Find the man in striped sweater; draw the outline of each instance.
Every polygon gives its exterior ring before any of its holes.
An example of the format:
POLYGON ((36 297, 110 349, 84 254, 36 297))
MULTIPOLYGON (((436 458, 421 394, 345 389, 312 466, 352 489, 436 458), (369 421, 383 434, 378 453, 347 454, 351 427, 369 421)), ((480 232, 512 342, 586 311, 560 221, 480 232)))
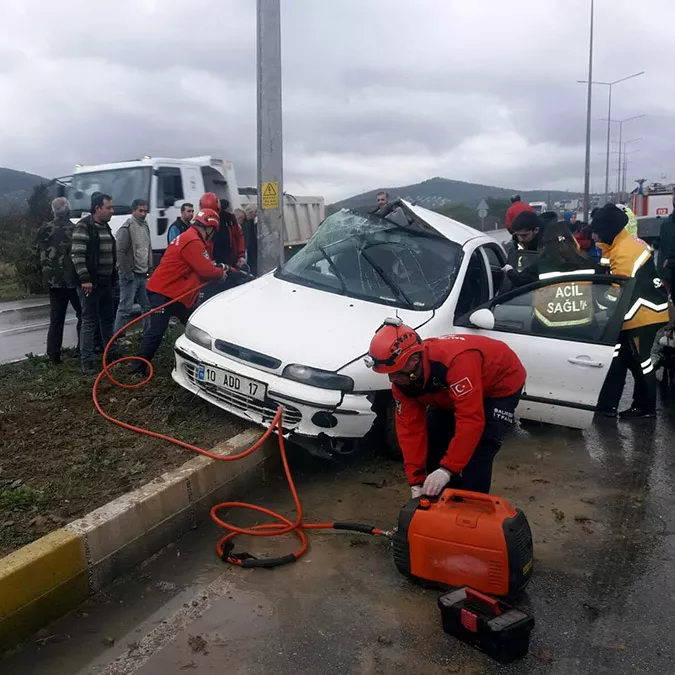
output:
POLYGON ((83 372, 94 372, 98 368, 95 360, 94 343, 96 335, 99 330, 105 346, 112 336, 115 315, 114 308, 114 290, 116 263, 116 248, 109 222, 113 214, 112 198, 106 194, 97 192, 92 195, 90 213, 79 221, 73 230, 71 256, 79 282, 78 290, 82 307, 82 324, 80 340, 81 364, 83 372))

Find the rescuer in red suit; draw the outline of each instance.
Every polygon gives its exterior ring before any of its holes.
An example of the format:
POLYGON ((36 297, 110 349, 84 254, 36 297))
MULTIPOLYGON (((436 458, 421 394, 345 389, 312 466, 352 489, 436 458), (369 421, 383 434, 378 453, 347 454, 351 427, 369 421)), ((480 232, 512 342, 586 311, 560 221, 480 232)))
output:
POLYGON ((388 375, 396 408, 396 430, 404 461, 404 466, 413 497, 438 495, 446 485, 472 491, 488 493, 491 485, 492 464, 506 433, 514 423, 514 415, 526 378, 525 369, 514 352, 504 342, 477 335, 454 335, 424 340, 411 328, 396 318, 386 320, 373 337, 365 363, 376 372, 388 375))

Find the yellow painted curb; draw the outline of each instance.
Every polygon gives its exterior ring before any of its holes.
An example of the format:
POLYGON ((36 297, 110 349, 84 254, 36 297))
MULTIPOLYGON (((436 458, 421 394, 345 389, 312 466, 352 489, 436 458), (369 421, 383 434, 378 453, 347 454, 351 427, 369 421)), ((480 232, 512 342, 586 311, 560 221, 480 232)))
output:
POLYGON ((7 646, 16 643, 52 619, 75 607, 88 596, 88 577, 83 538, 79 535, 60 529, 0 559, 0 646, 7 646))

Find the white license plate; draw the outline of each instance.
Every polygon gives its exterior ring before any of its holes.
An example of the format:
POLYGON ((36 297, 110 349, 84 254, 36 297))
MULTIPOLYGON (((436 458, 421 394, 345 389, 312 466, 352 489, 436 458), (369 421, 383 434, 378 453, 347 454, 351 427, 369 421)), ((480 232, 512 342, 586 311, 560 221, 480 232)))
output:
POLYGON ((264 401, 266 396, 266 384, 246 378, 234 373, 216 367, 200 364, 197 369, 197 379, 202 382, 213 384, 241 395, 253 398, 260 401, 264 401))

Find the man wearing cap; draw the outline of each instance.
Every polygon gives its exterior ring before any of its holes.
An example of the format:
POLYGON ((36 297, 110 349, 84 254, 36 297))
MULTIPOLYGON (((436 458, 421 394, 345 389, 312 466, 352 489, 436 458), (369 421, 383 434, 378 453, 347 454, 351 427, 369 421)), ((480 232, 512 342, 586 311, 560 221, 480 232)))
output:
POLYGON ((438 495, 447 486, 488 494, 491 484, 493 458, 500 449, 504 436, 514 423, 514 415, 526 378, 525 369, 515 353, 503 342, 476 335, 452 335, 424 340, 411 328, 405 325, 398 318, 386 319, 373 338, 364 362, 376 372, 388 375, 396 408, 396 430, 404 461, 404 466, 413 497, 438 495))
MULTIPOLYGON (((631 235, 626 228, 628 217, 626 213, 611 203, 598 210, 592 221, 592 229, 601 251, 603 265, 609 266, 611 274, 636 279, 628 311, 625 315, 619 339, 619 348, 612 363, 599 397, 597 409, 601 415, 626 419, 652 418, 656 416, 656 380, 651 355, 652 347, 658 330, 668 322, 668 305, 666 292, 662 280, 658 277, 652 250, 645 242, 631 235), (631 408, 617 413, 628 370, 632 373, 635 383, 631 408)), ((608 302, 617 301, 617 296, 610 291, 606 298, 608 302)))

